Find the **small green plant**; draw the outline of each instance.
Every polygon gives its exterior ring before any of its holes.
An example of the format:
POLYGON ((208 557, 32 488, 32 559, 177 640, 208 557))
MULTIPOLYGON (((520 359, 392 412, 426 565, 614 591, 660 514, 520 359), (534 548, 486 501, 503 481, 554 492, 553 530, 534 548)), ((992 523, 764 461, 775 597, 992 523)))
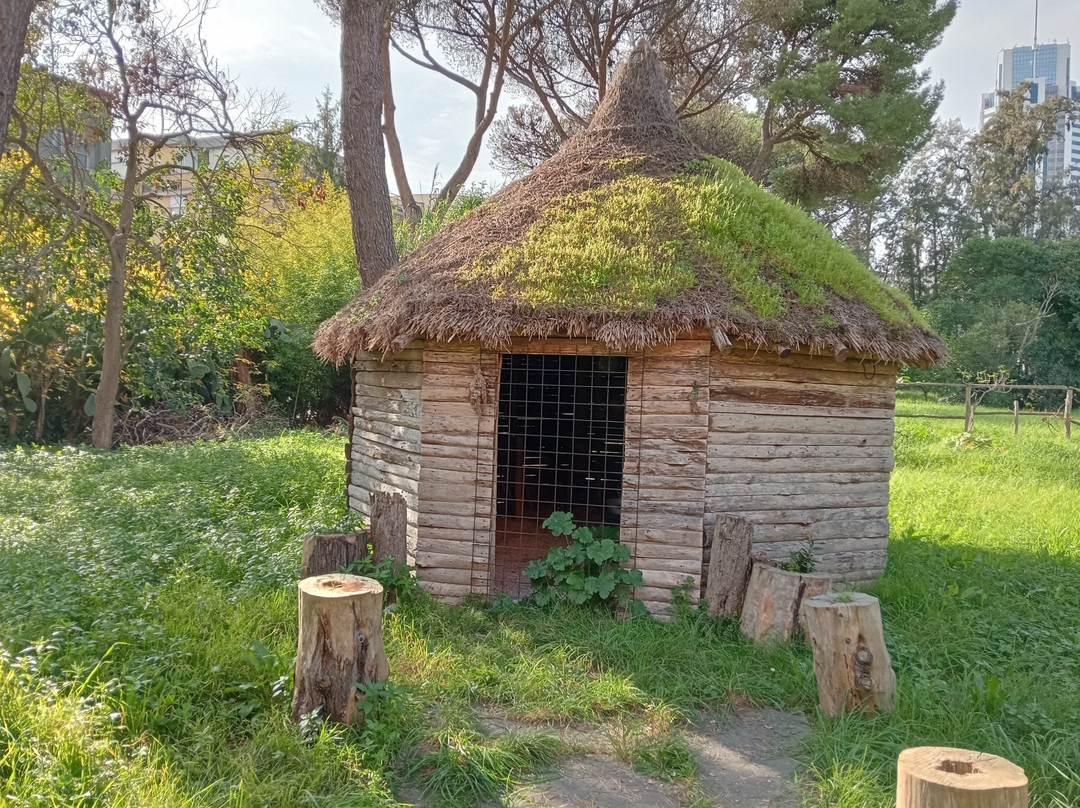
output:
POLYGON ((356 684, 361 697, 356 704, 364 717, 359 742, 366 763, 373 766, 384 767, 391 765, 407 744, 414 739, 415 729, 422 713, 415 698, 408 688, 389 681, 356 684))
POLYGON ((544 559, 533 561, 524 570, 532 585, 534 603, 543 606, 563 599, 578 605, 591 604, 605 604, 614 609, 629 602, 633 587, 642 584, 641 571, 623 567, 630 559, 630 549, 625 545, 618 543, 618 529, 609 526, 589 527, 575 525, 573 513, 556 511, 542 524, 556 536, 570 536, 573 540, 568 546, 553 548, 544 559))
POLYGON ((391 555, 374 562, 370 555, 350 563, 343 568, 343 572, 372 578, 382 584, 386 604, 395 603, 405 604, 414 602, 423 597, 424 593, 414 575, 415 567, 398 562, 391 555))
POLYGON ((788 571, 802 573, 808 573, 814 570, 816 563, 813 557, 813 550, 814 542, 809 539, 804 539, 800 548, 789 553, 789 560, 782 565, 783 569, 788 571))
POLYGON ((986 435, 977 435, 972 432, 966 431, 946 439, 947 443, 957 450, 965 450, 987 448, 993 446, 993 439, 986 435))
POLYGON ((282 702, 290 696, 292 691, 293 659, 286 659, 273 652, 261 641, 255 640, 241 656, 241 659, 250 670, 250 678, 233 682, 224 688, 223 693, 240 698, 239 702, 234 708, 234 714, 241 719, 249 718, 275 703, 282 702))

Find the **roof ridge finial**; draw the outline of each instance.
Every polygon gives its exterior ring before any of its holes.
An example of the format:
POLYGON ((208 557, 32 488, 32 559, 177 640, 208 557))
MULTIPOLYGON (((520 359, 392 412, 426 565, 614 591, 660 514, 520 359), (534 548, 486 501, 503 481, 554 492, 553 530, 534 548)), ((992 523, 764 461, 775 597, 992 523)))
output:
POLYGON ((638 41, 628 56, 619 66, 603 98, 594 113, 588 125, 589 129, 659 125, 678 126, 678 118, 668 85, 658 54, 648 39, 644 38, 638 41))

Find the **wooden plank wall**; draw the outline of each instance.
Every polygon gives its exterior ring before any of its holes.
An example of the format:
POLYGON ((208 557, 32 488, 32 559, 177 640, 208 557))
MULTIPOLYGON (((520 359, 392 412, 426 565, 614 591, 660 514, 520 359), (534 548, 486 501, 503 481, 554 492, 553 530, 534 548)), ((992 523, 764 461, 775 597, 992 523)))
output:
POLYGON ((493 542, 495 437, 501 354, 481 350, 477 343, 437 343, 428 341, 424 355, 420 430, 423 437, 420 453, 418 536, 416 564, 423 588, 446 602, 459 603, 471 592, 488 594, 489 563, 493 542))
POLYGON ((840 364, 831 357, 794 354, 783 360, 763 350, 757 352, 744 346, 725 356, 712 350, 709 440, 706 485, 706 544, 710 543, 716 513, 738 514, 755 522, 756 549, 783 560, 807 538, 813 539, 818 571, 834 573, 851 581, 871 580, 884 570, 888 537, 889 476, 893 465, 894 404, 897 367, 850 358, 840 364))
POLYGON ((635 591, 635 598, 644 602, 652 613, 666 617, 672 588, 683 585, 688 577, 692 580, 691 598, 696 600, 702 584, 706 453, 708 442, 710 410, 710 340, 689 337, 629 357, 621 537, 632 549, 632 564, 642 571, 644 584, 635 591))
POLYGON ((423 341, 415 341, 404 351, 384 357, 381 353, 364 352, 353 360, 354 385, 352 409, 352 439, 350 447, 351 471, 347 486, 349 507, 369 517, 371 493, 380 490, 395 491, 403 494, 407 508, 407 539, 410 557, 414 554, 417 540, 418 488, 420 465, 420 442, 421 382, 424 348, 423 341))

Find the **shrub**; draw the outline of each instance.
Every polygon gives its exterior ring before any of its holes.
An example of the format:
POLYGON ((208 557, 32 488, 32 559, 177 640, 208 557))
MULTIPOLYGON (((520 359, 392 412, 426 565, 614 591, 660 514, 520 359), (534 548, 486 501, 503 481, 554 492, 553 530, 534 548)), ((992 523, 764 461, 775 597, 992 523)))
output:
POLYGON ((573 540, 567 547, 554 547, 544 559, 531 562, 525 569, 525 574, 531 580, 534 601, 541 606, 565 599, 574 604, 605 604, 614 609, 629 602, 633 587, 642 584, 641 571, 622 567, 630 560, 630 548, 618 542, 618 529, 610 526, 590 527, 574 525, 572 513, 555 511, 542 525, 556 536, 570 536, 573 540))

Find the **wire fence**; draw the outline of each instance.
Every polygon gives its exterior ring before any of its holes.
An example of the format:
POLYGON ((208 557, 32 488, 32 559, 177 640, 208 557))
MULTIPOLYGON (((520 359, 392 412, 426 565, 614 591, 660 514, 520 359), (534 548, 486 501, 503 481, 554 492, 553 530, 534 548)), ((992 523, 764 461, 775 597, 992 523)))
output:
POLYGON ((1065 397, 1062 410, 1045 411, 1021 410, 1019 398, 1014 399, 1012 411, 1002 410, 983 410, 982 415, 1012 415, 1014 420, 1014 435, 1019 433, 1020 416, 1062 417, 1064 422, 1064 433, 1066 438, 1071 438, 1072 411, 1075 391, 1075 387, 1059 385, 1030 385, 999 383, 994 382, 977 384, 900 381, 897 389, 922 389, 925 394, 927 388, 964 389, 965 407, 964 416, 935 413, 897 413, 895 417, 953 419, 958 420, 962 417, 964 421, 964 432, 973 431, 975 414, 984 397, 989 393, 1006 393, 1016 391, 1061 391, 1065 397))

